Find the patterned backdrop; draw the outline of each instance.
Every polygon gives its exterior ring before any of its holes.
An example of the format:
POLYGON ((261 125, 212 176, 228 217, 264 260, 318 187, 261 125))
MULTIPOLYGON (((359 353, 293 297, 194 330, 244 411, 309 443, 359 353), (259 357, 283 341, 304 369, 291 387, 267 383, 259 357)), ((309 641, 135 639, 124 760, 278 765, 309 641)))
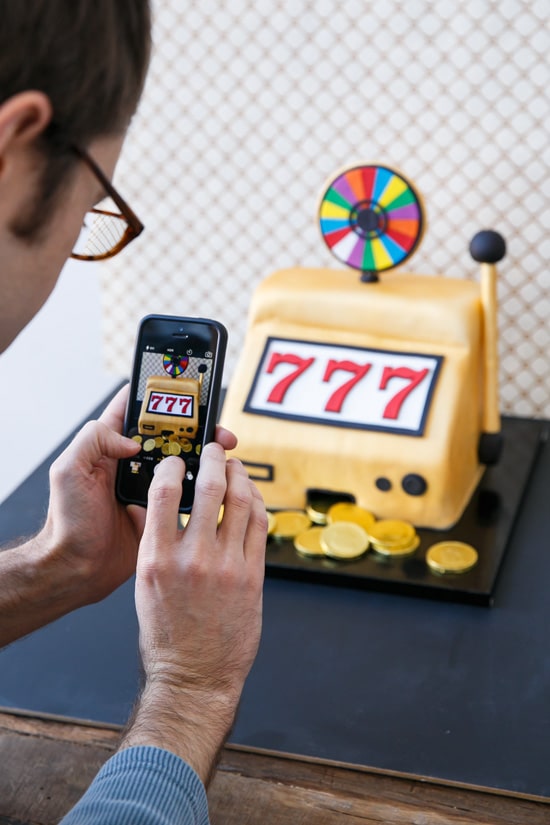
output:
POLYGON ((550 275, 548 271, 550 207, 548 0, 312 0, 155 0, 155 52, 146 89, 117 170, 116 183, 146 224, 146 231, 130 248, 103 268, 105 354, 109 369, 127 375, 137 320, 149 312, 212 316, 224 322, 230 334, 226 380, 230 377, 245 331, 248 306, 255 287, 271 271, 288 266, 339 266, 322 241, 315 221, 317 200, 328 177, 354 161, 378 161, 401 170, 423 195, 428 225, 421 245, 403 269, 477 280, 478 268, 467 251, 471 236, 484 227, 497 229, 507 238, 508 254, 499 267, 499 306, 501 399, 503 412, 550 417, 550 275))
MULTIPOLYGON (((163 356, 158 353, 148 353, 146 352, 142 354, 140 379, 138 383, 136 398, 138 401, 142 401, 146 391, 147 379, 152 376, 168 377, 163 365, 163 356)), ((199 404, 206 404, 212 363, 211 359, 195 358, 191 357, 182 377, 186 379, 194 379, 198 380, 200 375, 199 366, 203 367, 202 373, 203 377, 199 404)), ((178 391, 176 382, 174 385, 174 391, 178 391)), ((177 377, 173 380, 177 381, 177 377)))

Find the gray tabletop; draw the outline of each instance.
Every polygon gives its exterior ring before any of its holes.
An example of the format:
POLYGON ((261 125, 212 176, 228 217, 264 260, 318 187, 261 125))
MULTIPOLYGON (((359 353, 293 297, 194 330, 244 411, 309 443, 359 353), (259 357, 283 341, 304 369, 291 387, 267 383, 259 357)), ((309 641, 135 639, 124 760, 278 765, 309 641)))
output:
MULTIPOLYGON (((264 629, 259 654, 247 683, 231 741, 243 745, 535 795, 550 798, 550 450, 547 443, 541 447, 501 569, 492 607, 472 606, 288 580, 266 579, 264 629)), ((75 612, 0 652, 0 706, 121 724, 126 721, 140 684, 132 581, 103 602, 75 612)), ((0 541, 37 530, 43 518, 47 500, 47 469, 53 455, 0 508, 0 541)))

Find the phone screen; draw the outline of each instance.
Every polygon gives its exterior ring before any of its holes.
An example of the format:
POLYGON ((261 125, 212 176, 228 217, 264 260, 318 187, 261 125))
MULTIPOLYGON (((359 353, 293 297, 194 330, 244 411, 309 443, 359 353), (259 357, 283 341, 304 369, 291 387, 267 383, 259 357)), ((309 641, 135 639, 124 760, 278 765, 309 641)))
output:
POLYGON ((119 462, 117 492, 120 499, 126 503, 146 504, 148 489, 157 466, 165 457, 174 455, 184 458, 186 467, 180 511, 187 512, 191 509, 202 446, 214 437, 225 348, 226 332, 219 323, 201 319, 174 318, 165 316, 151 316, 143 320, 138 334, 124 434, 141 444, 141 451, 131 458, 119 462))

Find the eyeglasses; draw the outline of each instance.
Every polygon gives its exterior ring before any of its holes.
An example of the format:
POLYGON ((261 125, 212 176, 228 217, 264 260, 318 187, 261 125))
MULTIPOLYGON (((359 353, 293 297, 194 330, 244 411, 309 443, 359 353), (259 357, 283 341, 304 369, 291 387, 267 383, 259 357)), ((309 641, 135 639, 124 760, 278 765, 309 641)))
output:
POLYGON ((117 254, 143 231, 144 226, 92 158, 80 147, 72 146, 72 148, 88 167, 102 185, 108 197, 112 200, 119 212, 96 208, 91 209, 84 217, 82 230, 70 257, 84 261, 96 261, 109 258, 117 254))

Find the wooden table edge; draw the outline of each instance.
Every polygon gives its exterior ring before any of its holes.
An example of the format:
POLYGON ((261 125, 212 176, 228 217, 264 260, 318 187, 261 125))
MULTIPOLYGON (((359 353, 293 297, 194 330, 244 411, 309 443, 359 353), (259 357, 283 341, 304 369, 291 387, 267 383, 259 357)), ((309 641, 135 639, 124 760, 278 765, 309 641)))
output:
MULTIPOLYGON (((534 825, 548 823, 550 799, 404 773, 228 743, 222 750, 217 771, 208 792, 212 823, 255 823, 260 811, 263 825, 285 825, 297 820, 306 823, 318 821, 335 822, 345 811, 366 823, 379 821, 410 822, 420 809, 426 825, 443 821, 452 825, 472 824, 517 825, 528 821, 534 825)), ((64 752, 74 762, 79 793, 83 793, 100 765, 116 751, 123 726, 0 707, 0 743, 6 740, 21 762, 32 762, 33 753, 64 752)), ((37 783, 42 787, 49 782, 55 792, 59 779, 55 766, 42 758, 44 766, 40 769, 29 767, 25 794, 30 794, 35 770, 37 783)), ((17 802, 4 812, 0 793, 0 823, 27 823, 27 819, 15 817, 17 802)), ((46 804, 33 814, 32 822, 48 825, 56 819, 46 804)), ((66 791, 67 808, 77 800, 73 783, 70 796, 66 791)), ((26 811, 27 802, 23 800, 21 810, 26 811)), ((0 744, 0 761, 4 760, 0 744)))

